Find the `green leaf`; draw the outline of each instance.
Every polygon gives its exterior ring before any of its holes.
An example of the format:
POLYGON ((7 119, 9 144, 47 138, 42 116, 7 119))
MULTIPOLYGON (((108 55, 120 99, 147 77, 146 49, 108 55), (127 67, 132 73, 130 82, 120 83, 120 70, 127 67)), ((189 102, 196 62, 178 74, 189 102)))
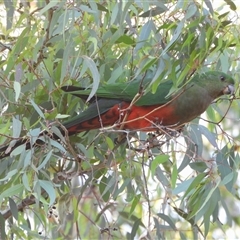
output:
POLYGON ((10 155, 11 157, 14 156, 20 155, 24 150, 25 152, 25 147, 26 147, 24 143, 23 145, 21 145, 16 148, 12 151, 10 155))
POLYGON ((11 212, 14 218, 18 221, 18 209, 16 204, 12 198, 10 196, 9 199, 9 204, 11 212))
POLYGON ((169 156, 167 155, 159 155, 155 157, 154 160, 151 161, 151 163, 150 167, 152 176, 154 176, 156 171, 156 169, 158 166, 159 165, 166 162, 167 160, 168 162, 169 156))
POLYGON ((180 21, 182 22, 179 22, 177 27, 175 31, 174 32, 173 36, 171 40, 167 45, 164 50, 161 54, 161 56, 162 56, 168 52, 168 51, 174 44, 178 39, 180 36, 182 32, 182 30, 184 26, 184 21, 180 21))
MULTIPOLYGON (((215 190, 216 189, 218 188, 220 181, 216 182, 215 184, 209 192, 204 201, 205 202, 201 202, 201 206, 196 212, 194 215, 197 215, 207 203, 212 196, 215 190)), ((192 213, 191 215, 193 215, 192 213)))
POLYGON ((234 173, 232 172, 229 173, 229 174, 224 177, 220 184, 220 186, 223 185, 224 186, 231 181, 232 181, 233 177, 234 177, 234 173))
POLYGON ((133 200, 131 204, 131 208, 129 212, 129 213, 131 216, 136 207, 139 203, 141 196, 139 193, 138 195, 134 196, 133 200))
POLYGON ((208 168, 205 162, 191 162, 193 163, 189 163, 189 166, 194 170, 199 172, 203 172, 208 168))
POLYGON ((58 119, 62 119, 70 117, 70 115, 64 114, 57 114, 55 118, 58 119))
POLYGON ((231 10, 236 11, 237 9, 237 8, 234 2, 230 0, 224 0, 230 7, 231 10))
POLYGON ((171 176, 171 181, 172 189, 174 189, 175 188, 178 175, 177 167, 176 164, 173 164, 171 176))
POLYGON ((31 165, 32 161, 31 163, 32 159, 32 156, 33 152, 29 150, 28 150, 25 155, 24 160, 24 168, 29 167, 27 166, 31 165))
POLYGON ((162 232, 162 228, 160 226, 158 219, 155 217, 153 217, 154 221, 154 224, 156 229, 156 233, 157 239, 163 239, 161 232, 162 232))
MULTIPOLYGON (((6 12, 7 14, 6 19, 7 23, 6 30, 8 30, 12 28, 12 25, 14 21, 13 22, 13 18, 15 10, 15 6, 14 2, 6 0, 3 1, 5 6, 7 10, 6 12)), ((2 239, 1 236, 0 234, 0 239, 2 239)))
POLYGON ((25 188, 29 191, 31 191, 31 189, 29 185, 29 182, 28 177, 25 171, 22 176, 22 181, 25 188))
POLYGON ((169 187, 170 184, 169 181, 164 174, 162 170, 159 166, 157 166, 155 175, 156 177, 159 181, 160 182, 164 185, 164 186, 169 187))
POLYGON ((176 231, 176 227, 174 223, 169 216, 166 215, 161 213, 157 213, 157 217, 158 216, 169 224, 174 231, 176 231))
POLYGON ((9 179, 11 179, 11 177, 15 175, 18 171, 17 169, 12 169, 14 170, 9 171, 5 177, 1 179, 0 180, 1 181, 5 181, 9 179))
POLYGON ((204 0, 205 3, 209 10, 212 15, 214 12, 211 1, 209 0, 204 0))
POLYGON ((33 129, 29 131, 29 135, 31 136, 30 143, 31 141, 31 146, 33 146, 37 140, 41 132, 41 129, 39 128, 35 128, 37 129, 33 129))
POLYGON ((126 186, 128 186, 131 181, 131 179, 129 178, 126 179, 125 178, 122 184, 119 188, 114 191, 113 198, 116 199, 118 198, 121 193, 125 190, 126 186))
POLYGON ((29 100, 33 107, 41 118, 45 119, 45 117, 43 113, 36 103, 31 99, 29 100))
POLYGON ((160 6, 158 6, 141 14, 140 17, 153 17, 158 15, 168 10, 168 9, 163 3, 159 2, 157 3, 162 5, 160 6))
POLYGON ((22 122, 19 120, 13 117, 13 136, 14 138, 18 138, 20 136, 22 128, 22 122))
POLYGON ((97 13, 95 11, 90 8, 86 5, 81 4, 79 8, 83 11, 85 12, 92 13, 97 13))
POLYGON ((120 36, 116 41, 116 43, 123 43, 127 45, 135 45, 135 43, 134 39, 129 36, 128 36, 124 34, 125 35, 120 36))
POLYGON ((37 13, 39 14, 37 15, 41 16, 42 15, 50 9, 56 6, 60 7, 58 2, 56 1, 51 1, 37 13))
POLYGON ((0 194, 0 201, 1 203, 3 199, 7 197, 12 197, 10 196, 18 195, 18 193, 22 193, 22 192, 24 188, 23 189, 23 184, 18 184, 11 186, 11 187, 4 191, 0 194))
POLYGON ((201 133, 202 134, 206 137, 211 144, 216 148, 218 148, 217 142, 216 141, 217 135, 213 133, 210 132, 205 126, 201 125, 198 126, 201 133))
POLYGON ((110 186, 106 185, 108 184, 108 180, 107 177, 103 176, 102 175, 101 181, 99 185, 99 189, 102 197, 105 202, 107 202, 108 201, 110 196, 110 192, 107 190, 109 190, 111 186, 110 186), (107 187, 108 186, 108 189, 106 189, 107 187))
POLYGON ((84 60, 84 62, 89 69, 90 69, 93 79, 93 83, 90 94, 89 95, 87 99, 87 102, 94 96, 98 88, 100 81, 100 75, 96 66, 96 65, 92 59, 87 56, 83 56, 85 55, 81 56, 84 60))
POLYGON ((153 21, 151 20, 150 20, 144 24, 141 29, 141 31, 139 35, 138 41, 136 46, 136 50, 138 50, 144 46, 150 34, 152 29, 153 29, 154 25, 153 21))
POLYGON ((106 143, 107 143, 109 148, 110 148, 112 151, 115 146, 111 138, 110 138, 106 136, 105 135, 106 143))
POLYGON ((189 178, 191 179, 186 180, 179 184, 178 184, 176 188, 172 190, 172 192, 175 196, 176 195, 187 190, 191 184, 194 180, 194 178, 189 178))
MULTIPOLYGON (((49 139, 51 145, 55 147, 64 153, 66 152, 65 148, 57 141, 52 139, 49 139)), ((41 137, 41 140, 43 140, 43 137, 41 137)))
POLYGON ((191 183, 184 195, 183 198, 183 199, 189 195, 194 189, 196 187, 200 184, 201 184, 201 182, 206 175, 207 174, 201 173, 198 175, 197 175, 191 183))
POLYGON ((3 216, 1 212, 0 213, 0 239, 4 240, 7 239, 6 236, 6 230, 5 223, 6 221, 3 216))
POLYGON ((185 18, 188 19, 194 16, 198 9, 197 8, 194 2, 190 4, 189 5, 187 11, 185 15, 185 18))
POLYGON ((53 186, 52 182, 44 180, 38 180, 38 181, 40 185, 47 193, 50 199, 49 205, 53 205, 56 199, 56 195, 55 190, 53 186))
POLYGON ((19 98, 21 91, 21 84, 19 82, 15 81, 14 80, 14 84, 13 88, 14 86, 15 96, 15 101, 17 102, 19 98))
POLYGON ((131 239, 135 239, 137 231, 138 230, 140 225, 142 225, 142 222, 140 217, 138 220, 134 222, 131 233, 130 238, 131 239))
POLYGON ((41 163, 37 168, 38 171, 44 167, 45 167, 45 166, 49 161, 50 157, 51 158, 53 151, 54 150, 50 150, 44 159, 41 163))

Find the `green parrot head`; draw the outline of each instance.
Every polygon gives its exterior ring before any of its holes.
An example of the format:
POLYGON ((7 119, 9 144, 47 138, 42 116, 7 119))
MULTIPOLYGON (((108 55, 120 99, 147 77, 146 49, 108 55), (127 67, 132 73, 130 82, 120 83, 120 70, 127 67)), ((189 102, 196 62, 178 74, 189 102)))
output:
POLYGON ((207 89, 209 96, 210 96, 214 99, 215 99, 222 95, 227 94, 233 94, 234 92, 234 79, 229 75, 225 73, 218 71, 209 71, 209 72, 198 75, 197 80, 197 84, 205 88, 206 91, 207 89))

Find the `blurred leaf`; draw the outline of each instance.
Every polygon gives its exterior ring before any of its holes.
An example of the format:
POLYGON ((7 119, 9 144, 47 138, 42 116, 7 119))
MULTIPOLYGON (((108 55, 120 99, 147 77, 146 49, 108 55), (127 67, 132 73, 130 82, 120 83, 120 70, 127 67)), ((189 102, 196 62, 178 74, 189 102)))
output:
POLYGON ((82 56, 82 57, 84 60, 84 62, 89 69, 90 69, 93 79, 93 83, 90 94, 89 95, 87 99, 88 102, 92 97, 93 97, 97 90, 99 85, 100 80, 100 76, 97 68, 93 60, 87 56, 82 56))
POLYGON ((31 151, 27 151, 24 158, 24 168, 29 167, 27 166, 31 165, 32 156, 33 152, 31 151))
POLYGON ((172 193, 176 195, 187 190, 191 184, 194 180, 194 178, 189 178, 191 179, 186 180, 179 184, 176 185, 178 186, 174 189, 173 189, 172 193))
POLYGON ((39 170, 43 168, 44 166, 45 168, 45 166, 49 161, 50 157, 51 158, 53 150, 52 150, 50 151, 49 151, 45 158, 43 162, 41 162, 41 163, 37 168, 37 170, 39 170))
POLYGON ((173 230, 177 229, 176 228, 175 224, 174 223, 169 216, 166 215, 161 213, 159 213, 156 215, 165 221, 170 225, 173 230))
POLYGON ((157 167, 155 173, 156 171, 155 175, 159 181, 159 182, 163 184, 163 185, 168 187, 170 184, 168 180, 163 173, 163 172, 160 167, 157 167))
POLYGON ((128 36, 124 34, 125 35, 120 36, 117 40, 116 43, 123 43, 129 45, 135 45, 135 43, 134 39, 129 36, 128 36))
POLYGON ((7 10, 6 25, 6 30, 8 30, 12 28, 13 20, 13 18, 15 10, 14 2, 12 1, 5 0, 3 1, 5 6, 7 10))
POLYGON ((49 3, 40 10, 38 14, 39 14, 40 17, 42 15, 50 9, 58 5, 59 4, 55 1, 50 1, 49 3))
POLYGON ((199 173, 201 174, 197 175, 191 183, 190 185, 184 194, 184 195, 183 199, 190 194, 190 192, 194 190, 194 189, 197 185, 201 184, 202 179, 206 176, 205 175, 204 173, 199 173))
POLYGON ((16 156, 20 154, 24 151, 25 151, 25 144, 21 145, 16 148, 11 152, 10 156, 16 156))
POLYGON ((168 9, 163 3, 159 2, 158 4, 161 4, 161 6, 158 6, 141 14, 140 17, 153 17, 158 15, 168 10, 168 9))
POLYGON ((21 86, 19 82, 14 81, 14 85, 15 97, 15 101, 17 102, 21 92, 21 86))
POLYGON ((184 21, 180 21, 182 22, 179 22, 176 29, 175 30, 171 40, 170 41, 166 46, 162 53, 160 54, 162 55, 166 54, 168 51, 178 39, 180 36, 184 25, 184 21))
POLYGON ((10 209, 12 214, 16 221, 17 220, 18 222, 18 209, 16 204, 12 198, 10 197, 9 196, 9 201, 10 209))
POLYGON ((188 19, 194 16, 197 11, 197 7, 196 7, 195 3, 191 3, 193 4, 190 4, 185 15, 185 18, 188 19))
POLYGON ((136 235, 137 231, 138 230, 140 225, 142 225, 142 222, 140 218, 138 220, 134 221, 134 222, 130 236, 131 239, 134 239, 136 235))
POLYGON ((53 186, 52 182, 44 180, 40 180, 40 178, 38 181, 40 185, 47 193, 50 199, 49 205, 53 205, 55 201, 56 197, 55 190, 53 186))
POLYGON ((31 189, 29 185, 29 182, 28 177, 26 172, 24 172, 22 176, 22 181, 25 188, 29 191, 31 191, 31 189))
POLYGON ((0 181, 4 181, 11 178, 13 176, 17 173, 17 169, 14 169, 8 172, 8 173, 4 178, 0 179, 0 181))
POLYGON ((114 144, 112 140, 113 139, 108 138, 110 137, 105 137, 106 139, 106 143, 107 141, 108 147, 112 150, 114 148, 114 144))
POLYGON ((14 195, 17 195, 18 193, 22 193, 23 189, 23 185, 21 184, 17 184, 13 186, 12 186, 8 189, 2 192, 1 191, 0 198, 0 202, 2 202, 3 198, 10 197, 14 195))
POLYGON ((216 138, 217 138, 216 134, 210 132, 205 126, 201 125, 198 126, 201 133, 202 134, 206 137, 211 144, 216 148, 218 147, 217 145, 216 138))
POLYGON ((125 189, 127 185, 128 187, 128 185, 131 181, 131 179, 129 178, 125 179, 124 180, 124 181, 121 186, 117 189, 115 189, 113 197, 115 200, 125 189))
POLYGON ((138 50, 143 47, 149 36, 154 26, 154 23, 150 20, 144 24, 141 29, 138 40, 136 47, 136 50, 138 50))
POLYGON ((19 120, 13 117, 13 136, 14 138, 18 138, 20 136, 22 128, 22 122, 19 120))
POLYGON ((31 145, 32 146, 33 146, 37 140, 41 132, 41 129, 39 128, 34 129, 30 130, 29 135, 30 133, 31 139, 30 141, 31 145))
POLYGON ((212 188, 209 192, 205 198, 206 199, 202 202, 201 200, 201 203, 200 208, 196 209, 196 211, 192 211, 190 215, 189 216, 190 219, 191 217, 198 214, 205 206, 205 204, 207 204, 209 200, 213 195, 215 190, 217 189, 220 182, 217 182, 214 187, 213 185, 212 188))
POLYGON ((0 234, 0 238, 3 240, 7 239, 6 236, 6 232, 5 223, 6 221, 3 216, 1 212, 0 215, 0 230, 1 228, 0 234))
POLYGON ((139 203, 141 195, 136 195, 133 200, 131 205, 131 209, 130 209, 129 213, 131 216, 136 207, 139 203))
POLYGON ((212 5, 212 4, 210 0, 204 0, 205 3, 209 10, 212 15, 214 11, 212 5))
POLYGON ((224 0, 230 7, 231 10, 236 11, 237 9, 237 8, 234 2, 230 0, 224 0))
POLYGON ((45 117, 42 111, 35 102, 31 99, 30 98, 30 102, 33 107, 41 118, 45 119, 45 117))
POLYGON ((63 114, 57 114, 56 117, 58 119, 62 119, 67 118, 71 115, 63 114))
POLYGON ((167 155, 159 155, 155 157, 151 162, 151 168, 150 166, 152 176, 154 176, 156 171, 157 166, 165 162, 169 159, 169 156, 167 155))
POLYGON ((104 176, 103 176, 100 183, 99 188, 101 194, 104 201, 107 202, 109 200, 110 192, 108 191, 111 186, 110 186, 107 185, 108 179, 104 176), (108 186, 108 188, 106 187, 108 186))
POLYGON ((171 176, 171 185, 173 189, 175 188, 178 175, 177 167, 176 164, 173 164, 171 176))
POLYGON ((189 166, 196 171, 201 172, 203 172, 208 168, 205 162, 192 162, 194 163, 189 163, 189 166))
POLYGON ((154 223, 156 230, 156 235, 158 239, 162 239, 163 238, 161 232, 162 232, 162 228, 161 228, 157 218, 156 217, 152 218, 154 219, 154 223))

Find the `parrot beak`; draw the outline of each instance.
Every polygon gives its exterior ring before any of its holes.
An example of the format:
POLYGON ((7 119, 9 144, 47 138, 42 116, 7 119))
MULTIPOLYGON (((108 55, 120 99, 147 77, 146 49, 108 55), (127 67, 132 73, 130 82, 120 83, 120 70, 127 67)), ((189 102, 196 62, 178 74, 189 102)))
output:
POLYGON ((235 90, 233 85, 229 85, 223 90, 223 94, 229 94, 233 95, 234 94, 234 90, 235 90))

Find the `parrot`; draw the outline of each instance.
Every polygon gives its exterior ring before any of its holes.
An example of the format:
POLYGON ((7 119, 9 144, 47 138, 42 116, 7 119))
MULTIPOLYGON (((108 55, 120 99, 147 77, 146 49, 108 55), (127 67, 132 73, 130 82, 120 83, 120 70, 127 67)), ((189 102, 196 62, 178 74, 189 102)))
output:
MULTIPOLYGON (((230 95, 234 94, 234 80, 230 75, 220 71, 208 71, 203 73, 197 73, 185 84, 170 95, 170 92, 173 86, 173 82, 169 80, 159 84, 155 92, 145 90, 151 81, 151 79, 146 79, 146 81, 135 81, 120 83, 107 84, 99 87, 96 92, 94 97, 90 100, 87 108, 71 119, 62 124, 66 129, 69 136, 82 132, 112 126, 116 129, 135 131, 143 131, 147 132, 154 131, 159 131, 163 127, 175 130, 181 129, 186 124, 201 115, 215 99, 226 94, 230 95)), ((85 89, 81 87, 73 86, 63 86, 61 89, 65 92, 87 101, 92 89, 85 89)), ((10 151, 7 146, 0 148, 0 159, 9 156, 13 149, 26 142, 26 148, 30 148, 30 144, 25 139, 18 141, 10 151)), ((52 138, 58 138, 55 134, 52 138)))
MULTIPOLYGON (((222 72, 216 71, 210 71, 205 73, 195 75, 189 83, 174 94, 167 96, 173 85, 170 80, 159 85, 155 93, 149 92, 141 96, 133 102, 135 96, 139 93, 140 85, 139 81, 128 83, 108 84, 97 89, 96 96, 96 100, 84 111, 74 118, 68 121, 63 124, 67 130, 69 135, 88 130, 101 128, 114 125, 118 128, 137 131, 156 131, 162 126, 168 127, 173 129, 177 129, 194 119, 203 113, 214 100, 222 95, 234 93, 234 81, 232 77, 222 72)), ((65 86, 61 89, 80 98, 86 100, 90 93, 91 89, 86 90, 75 86, 65 86)))

